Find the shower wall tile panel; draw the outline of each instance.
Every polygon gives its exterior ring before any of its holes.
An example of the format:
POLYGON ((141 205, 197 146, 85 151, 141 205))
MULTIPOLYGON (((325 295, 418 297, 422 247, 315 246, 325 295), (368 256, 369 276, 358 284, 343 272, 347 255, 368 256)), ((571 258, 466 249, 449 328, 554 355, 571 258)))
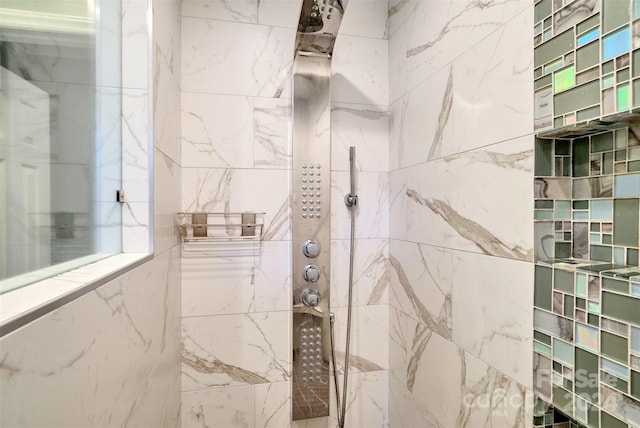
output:
MULTIPOLYGON (((499 32, 521 12, 530 7, 531 2, 523 0, 496 2, 488 4, 478 4, 471 1, 446 1, 434 3, 424 1, 390 2, 391 33, 389 46, 390 58, 391 103, 396 102, 400 97, 413 89, 437 71, 450 66, 456 58, 471 54, 469 48, 496 31, 499 32), (394 23, 403 20, 399 27, 394 23)), ((522 37, 516 37, 504 42, 509 45, 515 43, 521 47, 526 39, 522 37)), ((482 59, 483 68, 495 52, 494 44, 482 59)), ((514 46, 508 46, 509 57, 518 56, 518 51, 513 51, 514 46)), ((529 108, 523 103, 518 105, 518 109, 529 108)), ((526 69, 529 63, 525 60, 521 65, 526 69)), ((494 93, 489 98, 494 99, 498 95, 494 93)), ((501 73, 500 67, 492 72, 501 73)), ((530 49, 525 49, 522 53, 527 54, 530 49)), ((524 70, 512 70, 518 72, 524 70)))
MULTIPOLYGON (((154 28, 163 28, 162 35, 154 39, 154 100, 170 100, 154 104, 154 199, 149 198, 149 181, 146 174, 124 176, 124 187, 131 203, 124 208, 124 223, 128 230, 146 229, 144 243, 136 242, 134 230, 124 248, 147 251, 149 201, 153 200, 156 217, 154 222, 155 254, 152 260, 110 281, 93 291, 3 337, 0 341, 0 359, 4 362, 0 376, 0 426, 60 426, 129 427, 152 426, 177 427, 180 423, 180 254, 174 224, 167 219, 180 208, 180 166, 179 115, 174 114, 172 108, 179 110, 179 72, 168 58, 179 62, 180 51, 179 1, 154 1, 153 13, 154 28), (174 47, 171 55, 166 47, 170 38, 174 47)), ((122 56, 123 110, 122 121, 123 161, 135 169, 146 170, 149 154, 146 149, 149 133, 148 108, 147 1, 125 0, 122 6, 122 32, 124 41, 122 56)), ((39 69, 61 81, 75 70, 62 70, 56 62, 39 69)), ((59 102, 73 102, 79 88, 67 86, 59 102)), ((104 87, 100 92, 101 102, 110 103, 115 90, 104 87)), ((64 160, 72 162, 77 153, 60 153, 64 160)), ((109 86, 110 73, 103 73, 101 83, 109 86)), ((113 204, 104 204, 106 217, 113 204)), ((66 206, 62 199, 57 199, 61 206, 66 206)), ((111 129, 104 129, 106 138, 111 129)))
MULTIPOLYGON (((198 328, 198 347, 183 336, 183 426, 227 426, 234 417, 251 427, 315 426, 324 428, 336 425, 334 407, 330 417, 291 423, 289 371, 285 374, 273 368, 272 359, 255 348, 255 343, 278 342, 277 358, 290 359, 291 250, 290 245, 291 95, 290 84, 293 50, 300 0, 278 0, 233 2, 185 0, 183 4, 182 117, 183 211, 266 211, 264 241, 255 245, 225 245, 207 250, 201 259, 183 257, 183 326, 188 329, 197 324, 220 325, 235 320, 233 337, 209 341, 210 328, 198 328), (221 355, 228 355, 227 371, 203 373, 186 363, 191 352, 200 352, 208 365, 221 355), (235 379, 217 383, 231 373, 235 379)), ((343 343, 346 318, 346 277, 348 273, 349 219, 343 200, 349 185, 348 146, 357 146, 359 204, 356 227, 356 286, 350 368, 350 394, 347 423, 354 426, 387 425, 387 395, 388 245, 388 81, 386 27, 386 2, 352 0, 341 29, 333 61, 332 136, 332 180, 324 185, 332 191, 332 307, 337 315, 336 326, 337 340, 343 343)), ((339 347, 338 358, 345 357, 339 347)))
POLYGON ((178 271, 180 249, 176 247, 157 256, 151 261, 125 274, 69 304, 3 337, 0 343, 0 353, 3 365, 0 383, 2 394, 0 421, 1 426, 138 426, 159 421, 161 426, 177 426, 179 418, 179 384, 178 373, 179 349, 178 310, 172 302, 179 302, 178 271))
MULTIPOLYGON (((399 190, 392 187, 391 212, 403 218, 406 231, 394 225, 392 237, 455 249, 525 261, 533 261, 532 243, 529 234, 530 226, 513 219, 531 218, 530 202, 532 196, 530 184, 533 152, 528 136, 466 152, 403 169, 405 177, 397 182, 402 186, 399 190), (489 191, 496 183, 504 183, 504 191, 489 191)), ((402 172, 393 172, 392 176, 402 172)))
POLYGON ((531 23, 530 13, 521 13, 508 23, 477 44, 475 48, 466 52, 452 62, 431 73, 408 92, 404 93, 392 103, 393 119, 391 129, 391 168, 396 169, 418 164, 531 133, 532 127, 530 120, 532 114, 529 75, 531 41, 520 36, 522 29, 531 23), (479 63, 486 64, 486 68, 478 68, 479 63))
POLYGON ((522 29, 532 24, 533 4, 523 1, 490 3, 402 1, 389 1, 390 63, 390 176, 389 180, 390 282, 390 426, 531 426, 533 396, 530 390, 532 310, 526 306, 533 291, 533 242, 531 238, 533 153, 532 118, 530 78, 533 61, 533 41, 522 29))
POLYGON ((223 21, 219 20, 183 17, 182 64, 182 90, 188 92, 209 93, 279 98, 283 96, 289 97, 289 80, 293 60, 292 53, 294 48, 295 32, 290 29, 223 21))

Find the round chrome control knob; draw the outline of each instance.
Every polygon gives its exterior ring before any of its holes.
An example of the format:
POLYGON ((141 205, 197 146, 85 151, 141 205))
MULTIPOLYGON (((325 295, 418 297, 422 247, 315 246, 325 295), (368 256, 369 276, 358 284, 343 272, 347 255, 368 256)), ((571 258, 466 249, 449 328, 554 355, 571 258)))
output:
POLYGON ((310 307, 314 307, 318 305, 320 300, 320 294, 318 290, 314 288, 307 288, 302 292, 301 299, 304 305, 310 307))
POLYGON ((320 251, 320 246, 318 242, 314 240, 308 240, 304 243, 303 248, 303 254, 307 257, 313 258, 317 257, 320 251))
POLYGON ((320 271, 317 265, 306 265, 303 271, 303 278, 308 282, 314 282, 318 281, 320 275, 320 271))

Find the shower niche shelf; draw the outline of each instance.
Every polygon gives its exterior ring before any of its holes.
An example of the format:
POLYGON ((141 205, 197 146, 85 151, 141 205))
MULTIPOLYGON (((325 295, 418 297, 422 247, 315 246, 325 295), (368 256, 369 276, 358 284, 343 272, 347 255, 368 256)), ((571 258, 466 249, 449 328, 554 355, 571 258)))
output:
POLYGON ((182 240, 184 244, 193 243, 218 242, 249 241, 261 241, 264 227, 264 212, 181 212, 176 214, 182 240))

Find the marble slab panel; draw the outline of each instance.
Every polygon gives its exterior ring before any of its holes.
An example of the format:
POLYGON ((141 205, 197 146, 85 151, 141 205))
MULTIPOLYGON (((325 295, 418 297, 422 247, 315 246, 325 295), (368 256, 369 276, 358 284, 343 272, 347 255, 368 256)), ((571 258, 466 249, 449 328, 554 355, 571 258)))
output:
POLYGON ((226 427, 246 427, 251 428, 255 426, 255 415, 254 402, 255 394, 253 385, 211 389, 199 391, 182 392, 182 419, 181 428, 226 427))
POLYGON ((472 151, 408 169, 406 194, 400 196, 407 198, 407 236, 413 241, 501 257, 529 261, 533 259, 532 224, 531 200, 533 196, 530 183, 533 159, 532 141, 529 136, 472 151))
POLYGON ((302 0, 260 0, 258 3, 258 23, 262 25, 269 25, 294 29, 298 27, 300 13, 302 4, 302 0))
POLYGON ((182 385, 183 391, 189 391, 240 385, 250 385, 288 380, 291 372, 290 337, 291 316, 288 311, 279 312, 183 318, 182 349, 182 385))
POLYGON ((388 44, 386 40, 343 35, 336 39, 332 64, 332 102, 337 103, 357 103, 361 104, 385 106, 389 104, 389 95, 388 44))
POLYGON ((181 95, 179 77, 168 62, 166 58, 159 54, 160 50, 157 50, 154 71, 154 81, 153 86, 154 94, 153 98, 154 108, 153 116, 154 124, 153 145, 180 164, 181 160, 181 95))
POLYGON ((183 28, 182 39, 182 89, 186 92, 199 92, 253 96, 262 96, 278 98, 288 96, 285 92, 288 86, 292 65, 295 34, 291 29, 252 25, 240 23, 184 17, 182 23, 183 28))
POLYGON ((182 183, 182 205, 183 211, 191 212, 195 211, 218 212, 242 212, 246 211, 265 212, 265 224, 263 234, 263 240, 287 240, 290 236, 290 197, 289 193, 290 181, 288 170, 256 170, 183 168, 182 183))
POLYGON ((356 165, 359 171, 389 171, 389 117, 386 107, 359 105, 355 104, 333 104, 331 112, 332 170, 339 170, 348 171, 350 167, 349 158, 349 146, 356 146, 356 165))
MULTIPOLYGON (((364 372, 372 372, 388 369, 388 305, 371 305, 369 306, 354 306, 352 309, 350 345, 349 373, 364 372)), ((336 315, 335 330, 336 355, 338 372, 343 374, 345 353, 347 313, 346 307, 333 307, 332 310, 336 315)))
POLYGON ((349 0, 346 9, 345 14, 340 29, 340 34, 380 39, 387 39, 388 2, 385 0, 349 0))
POLYGON ((260 168, 290 168, 292 152, 291 131, 292 122, 291 117, 291 100, 272 98, 255 98, 253 102, 253 114, 254 166, 260 168))
POLYGON ((528 16, 523 14, 462 55, 452 63, 436 71, 396 101, 392 108, 393 113, 391 147, 398 148, 398 160, 392 158, 392 168, 412 165, 532 133, 531 117, 533 104, 530 82, 532 56, 531 39, 520 31, 523 26, 530 25, 528 16))
POLYGON ((251 97, 183 92, 182 97, 182 164, 186 167, 217 167, 250 168, 254 167, 253 101, 251 97))
MULTIPOLYGON (((355 212, 356 218, 355 237, 360 238, 388 238, 388 184, 388 173, 380 172, 359 172, 356 179, 356 192, 359 198, 355 212)), ((331 222, 332 226, 331 239, 349 239, 350 233, 350 217, 344 202, 344 197, 350 190, 350 176, 348 172, 334 171, 331 178, 331 222)))
POLYGON ((127 41, 122 46, 122 84, 123 88, 134 89, 148 89, 150 84, 149 77, 149 29, 147 25, 148 5, 147 1, 137 0, 122 0, 121 5, 122 22, 121 20, 122 41, 127 41))
MULTIPOLYGON (((388 399, 388 391, 389 375, 387 370, 362 373, 351 373, 348 379, 348 387, 346 411, 345 426, 359 427, 384 428, 389 428, 388 399)), ((331 405, 328 427, 333 427, 337 424, 335 401, 335 397, 333 394, 330 401, 331 405)), ((338 380, 342 392, 343 377, 339 375, 338 380)), ((330 389, 334 395, 333 384, 330 389)))
POLYGON ((149 202, 126 202, 122 205, 122 252, 147 253, 151 251, 151 240, 150 211, 149 202))
POLYGON ((291 274, 291 243, 288 241, 264 241, 261 246, 260 252, 256 255, 254 283, 255 287, 255 312, 281 311, 288 311, 291 307, 291 274))
POLYGON ((526 387, 531 389, 532 355, 531 349, 533 309, 530 302, 533 294, 533 264, 457 251, 453 254, 456 269, 452 278, 453 284, 453 339, 455 343, 526 387))
POLYGON ((175 77, 176 82, 181 82, 181 12, 183 5, 183 0, 166 0, 153 3, 154 30, 154 47, 156 60, 158 57, 158 53, 163 57, 172 73, 175 77))
POLYGON ((273 383, 255 385, 255 428, 284 428, 288 427, 291 421, 291 399, 290 392, 291 386, 289 382, 277 382, 273 383))
MULTIPOLYGON (((168 252, 145 264, 67 305, 2 338, 0 349, 2 368, 0 375, 0 389, 2 393, 0 422, 4 426, 120 426, 124 423, 141 388, 159 360, 162 349, 167 349, 168 335, 171 329, 166 314, 176 312, 167 307, 169 288, 177 286, 168 281, 171 264, 168 252), (42 410, 34 413, 33 407, 42 410)), ((168 375, 164 382, 171 382, 168 375)))
POLYGON ((241 22, 253 24, 258 24, 258 4, 261 2, 257 0, 236 0, 232 1, 208 0, 182 0, 182 16, 234 22, 241 22))
MULTIPOLYGON (((395 100, 438 70, 455 59, 475 44, 502 27, 506 23, 515 21, 514 17, 532 4, 524 0, 506 0, 483 5, 470 1, 414 2, 391 3, 390 14, 392 18, 392 31, 395 31, 390 39, 390 76, 392 84, 391 100, 395 100), (405 19, 398 29, 396 22, 405 19)), ((525 54, 532 55, 532 39, 520 31, 521 37, 513 40, 528 40, 531 46, 525 54)))
MULTIPOLYGON (((355 243, 354 257, 353 290, 352 294, 353 304, 359 306, 382 304, 388 303, 388 241, 384 239, 357 239, 355 243)), ((344 306, 348 304, 350 245, 350 240, 332 240, 331 245, 331 307, 344 306)))
POLYGON ((454 274, 455 267, 453 255, 446 249, 411 243, 403 241, 391 240, 390 245, 389 265, 390 291, 390 303, 393 307, 446 339, 451 340, 452 336, 452 284, 451 279, 454 274))
MULTIPOLYGON (((122 99, 122 187, 126 193, 126 200, 134 202, 144 202, 149 201, 149 142, 148 138, 149 130, 149 105, 148 92, 144 90, 128 90, 123 90, 122 99)), ((113 187, 110 192, 114 191, 113 187)))
POLYGON ((407 225, 409 200, 406 195, 407 191, 407 186, 408 168, 389 172, 389 234, 390 238, 395 239, 407 240, 408 236, 408 223, 407 225))
POLYGON ((155 148, 154 153, 154 188, 159 190, 154 194, 154 219, 153 223, 154 231, 154 251, 156 254, 164 251, 176 245, 180 242, 179 230, 176 224, 176 213, 180 211, 181 169, 179 165, 174 162, 155 148))

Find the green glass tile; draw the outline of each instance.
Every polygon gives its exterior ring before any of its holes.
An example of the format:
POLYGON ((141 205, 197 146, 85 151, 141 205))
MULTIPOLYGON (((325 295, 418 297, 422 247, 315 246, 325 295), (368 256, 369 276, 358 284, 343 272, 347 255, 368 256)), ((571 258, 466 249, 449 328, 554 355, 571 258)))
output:
POLYGON ((590 68, 596 65, 600 62, 600 41, 595 41, 580 48, 576 50, 576 70, 580 72, 590 68))
POLYGON ((590 209, 591 220, 598 221, 609 222, 613 220, 613 200, 609 199, 603 199, 601 200, 593 200, 591 203, 591 211, 590 209))
POLYGON ((628 364, 628 339, 603 331, 601 333, 601 353, 606 356, 623 364, 628 364))
POLYGON ((600 413, 599 409, 595 406, 588 404, 587 411, 587 419, 588 427, 591 428, 600 428, 599 417, 600 419, 600 413))
POLYGON ((598 233, 591 233, 590 236, 590 243, 593 244, 601 244, 601 235, 598 233))
POLYGON ((535 80, 534 83, 534 89, 539 89, 543 87, 551 85, 553 81, 553 76, 551 75, 547 75, 535 80))
POLYGON ((620 130, 616 130, 614 134, 615 145, 615 149, 626 148, 628 144, 628 131, 627 129, 624 129, 620 130))
POLYGON ((574 87, 576 83, 575 78, 575 67, 572 65, 562 70, 556 71, 554 74, 554 92, 558 93, 559 92, 574 87))
POLYGON ((631 381, 630 394, 635 397, 635 398, 640 399, 640 372, 637 372, 632 370, 631 373, 631 381))
POLYGON ((535 145, 535 176, 553 176, 553 140, 547 140, 536 138, 535 145))
POLYGON ((534 66, 537 67, 563 55, 573 50, 575 45, 575 40, 573 32, 573 27, 563 33, 558 35, 538 46, 534 50, 534 66))
POLYGON ((625 110, 630 108, 630 89, 628 84, 619 85, 616 89, 616 95, 617 109, 618 111, 625 110))
MULTIPOLYGON (((589 138, 581 138, 575 140, 573 144, 572 169, 574 177, 582 177, 589 176, 590 163, 589 148, 589 138)), ((574 204, 574 209, 576 209, 575 202, 574 204)))
POLYGON ((616 175, 614 178, 614 194, 616 198, 625 197, 640 197, 640 174, 626 174, 622 175, 616 175))
POLYGON ((543 22, 543 28, 546 29, 550 28, 552 26, 552 22, 553 22, 551 17, 547 17, 543 22))
POLYGON ((611 245, 612 243, 612 235, 608 234, 604 234, 603 236, 602 234, 602 244, 605 245, 611 245))
POLYGON ((630 76, 630 72, 629 68, 626 68, 617 72, 617 76, 616 78, 618 83, 621 83, 628 80, 630 76))
POLYGON ((564 302, 564 315, 571 318, 573 317, 575 306, 573 297, 568 295, 565 295, 564 302))
POLYGON ((615 76, 614 74, 610 74, 608 75, 603 77, 602 80, 602 89, 608 88, 614 86, 615 84, 615 76))
POLYGON ((581 273, 577 273, 576 276, 576 295, 582 297, 586 297, 587 295, 587 279, 586 275, 581 273))
POLYGON ((558 373, 562 373, 562 365, 557 361, 553 361, 553 371, 558 373))
POLYGON ((565 158, 563 162, 562 173, 563 176, 566 177, 570 177, 571 175, 570 166, 570 162, 565 158))
POLYGON ((534 214, 534 218, 537 220, 553 220, 553 211, 547 210, 535 210, 534 214))
POLYGON ((607 277, 602 277, 602 288, 610 291, 614 291, 622 293, 628 294, 629 290, 629 285, 628 281, 623 281, 607 277))
POLYGON ((630 44, 631 38, 629 26, 628 25, 602 37, 602 57, 603 61, 614 58, 630 50, 630 44))
POLYGON ((560 258, 567 258, 571 257, 571 243, 556 242, 554 247, 555 249, 555 257, 560 258))
POLYGON ((553 269, 554 281, 553 288, 573 295, 574 293, 574 273, 560 269, 553 269))
POLYGON ((600 230, 600 223, 591 223, 590 226, 590 231, 593 232, 599 232, 600 230))
POLYGON ((534 330, 534 339, 542 343, 546 344, 550 346, 552 342, 552 338, 548 335, 541 332, 537 331, 534 330))
POLYGON ((601 414, 601 423, 602 427, 611 428, 629 428, 627 424, 605 412, 606 411, 602 411, 601 414))
POLYGON ((552 0, 542 0, 536 4, 534 8, 534 18, 536 23, 543 20, 552 14, 552 0))
POLYGON ((570 89, 554 96, 554 113, 558 115, 565 114, 600 102, 600 98, 599 79, 570 89))
POLYGON ((640 106, 640 79, 637 79, 632 82, 632 86, 633 98, 632 97, 633 102, 633 106, 636 107, 640 106))
POLYGON ((613 169, 614 157, 612 152, 608 152, 603 154, 603 174, 611 174, 613 173, 613 169))
POLYGON ((627 156, 627 151, 625 150, 617 150, 615 153, 615 161, 625 161, 627 156))
POLYGON ((640 49, 639 49, 632 52, 632 77, 636 77, 640 76, 640 49))
MULTIPOLYGON (((599 314, 600 312, 600 304, 597 302, 592 301, 588 301, 588 311, 593 314, 599 314)), ((589 323, 593 325, 592 321, 591 323, 590 321, 589 323)), ((595 324, 596 325, 600 324, 599 323, 599 322, 595 324)))
POLYGON ((633 147, 628 149, 628 159, 631 160, 640 160, 640 147, 633 147))
POLYGON ((564 155, 568 156, 571 155, 571 145, 570 141, 564 140, 555 140, 555 154, 558 155, 564 155))
POLYGON ((551 357, 552 353, 551 352, 551 347, 547 345, 534 341, 534 350, 539 353, 545 355, 549 357, 551 357))
POLYGON ((601 369, 609 373, 613 374, 626 380, 629 380, 629 368, 625 366, 613 361, 603 357, 602 356, 600 361, 601 365, 601 369))
POLYGON ((614 220, 613 241, 615 245, 634 247, 638 247, 639 224, 640 208, 639 199, 616 199, 614 202, 614 220))
POLYGON ((614 263, 619 264, 625 264, 625 256, 624 258, 625 251, 624 247, 614 247, 614 263))
POLYGON ((627 164, 628 168, 628 172, 640 172, 640 161, 632 161, 627 164))
POLYGON ((590 119, 596 118, 600 116, 600 107, 601 106, 597 105, 595 106, 580 110, 577 113, 577 121, 580 122, 590 119))
POLYGON ((614 61, 609 61, 602 64, 602 73, 603 75, 607 74, 612 73, 615 71, 615 65, 614 61))
POLYGON ((554 361, 558 361, 565 365, 569 367, 574 367, 574 347, 569 343, 553 338, 553 357, 554 361))
POLYGON ((544 66, 543 67, 543 74, 546 75, 554 72, 554 71, 558 70, 564 66, 564 61, 561 57, 560 59, 554 61, 544 66))
POLYGON ((534 305, 539 308, 545 309, 551 311, 552 309, 552 269, 544 266, 535 266, 534 299, 534 305))
POLYGON ((569 415, 573 415, 573 394, 570 392, 560 387, 553 385, 553 405, 561 411, 569 415))
POLYGON ((564 118, 561 116, 554 118, 554 123, 553 127, 555 128, 559 128, 564 126, 564 118))
POLYGON ((631 19, 629 11, 629 5, 628 0, 606 0, 602 2, 602 30, 603 34, 615 29, 623 24, 628 23, 631 19))
POLYGON ((627 259, 626 264, 634 266, 640 266, 639 255, 639 250, 637 249, 633 249, 629 248, 627 251, 627 259))
POLYGON ((613 132, 608 132, 596 135, 591 137, 591 153, 595 153, 613 150, 614 135, 613 132))
POLYGON ((591 245, 590 250, 591 260, 608 262, 612 262, 612 251, 611 247, 596 245, 591 245))
POLYGON ((571 219, 571 201, 565 200, 557 200, 555 204, 554 215, 554 220, 567 220, 571 219))
POLYGON ((577 200, 573 202, 573 209, 580 210, 584 210, 589 209, 589 201, 585 200, 577 200))
POLYGON ((553 209, 554 205, 554 201, 552 200, 535 200, 534 204, 535 208, 540 209, 553 209))
POLYGON ((536 79, 542 76, 542 67, 539 67, 534 70, 534 79, 536 79))
POLYGON ((607 385, 624 393, 628 393, 628 382, 613 375, 605 372, 600 371, 600 379, 607 385))
POLYGON ((589 325, 595 327, 599 327, 599 319, 598 315, 592 314, 588 314, 588 319, 587 317, 588 323, 589 325))
POLYGON ((600 24, 600 16, 599 14, 595 14, 589 18, 577 24, 576 28, 576 32, 579 36, 580 35, 590 29, 600 24))
POLYGON ((597 380, 598 368, 598 356, 592 353, 577 347, 575 349, 575 369, 576 373, 581 373, 583 377, 581 382, 575 382, 575 393, 588 400, 594 403, 598 403, 598 389, 597 382, 589 382, 588 380, 593 378, 594 375, 597 380))
POLYGON ((629 296, 625 296, 604 291, 602 293, 601 311, 603 315, 631 323, 637 326, 640 326, 640 304, 640 300, 629 296))
POLYGON ((576 305, 578 308, 586 310, 586 300, 583 298, 576 298, 576 305))

